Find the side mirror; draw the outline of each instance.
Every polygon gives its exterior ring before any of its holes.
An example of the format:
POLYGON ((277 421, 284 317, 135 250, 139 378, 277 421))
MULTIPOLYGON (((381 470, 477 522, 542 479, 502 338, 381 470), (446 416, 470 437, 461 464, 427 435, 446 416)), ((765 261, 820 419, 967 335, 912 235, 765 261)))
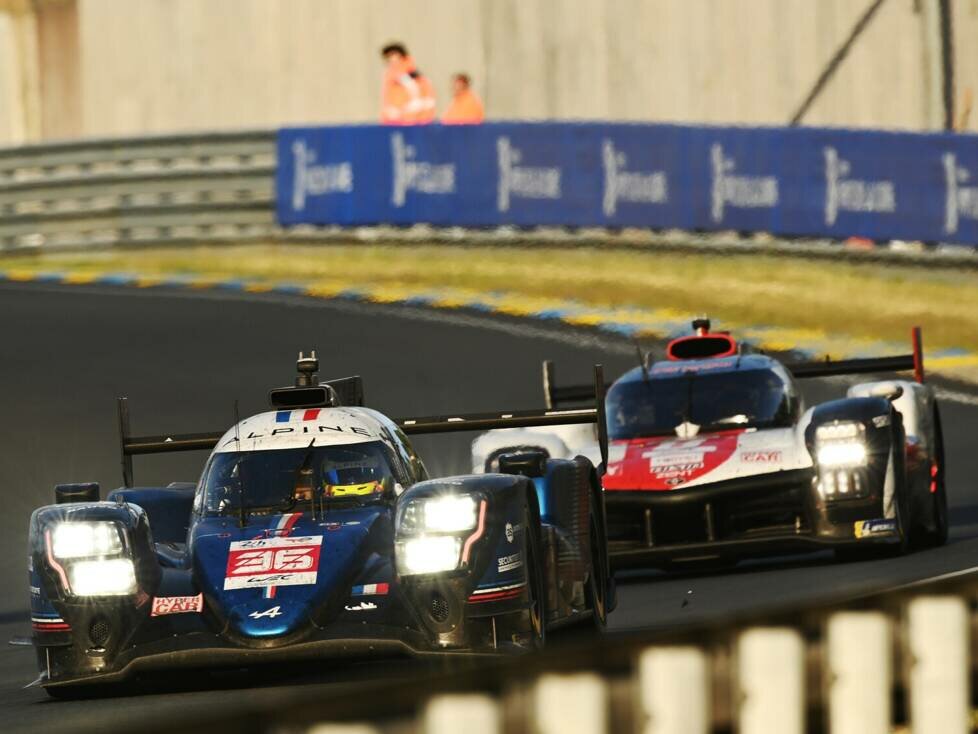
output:
POLYGON ((56 485, 54 489, 55 493, 55 500, 56 504, 85 502, 97 502, 100 498, 100 488, 98 482, 89 482, 85 483, 69 483, 56 485))
POLYGON ((543 477, 546 473, 547 454, 541 451, 525 451, 527 452, 502 454, 498 457, 499 473, 525 476, 531 478, 543 477))

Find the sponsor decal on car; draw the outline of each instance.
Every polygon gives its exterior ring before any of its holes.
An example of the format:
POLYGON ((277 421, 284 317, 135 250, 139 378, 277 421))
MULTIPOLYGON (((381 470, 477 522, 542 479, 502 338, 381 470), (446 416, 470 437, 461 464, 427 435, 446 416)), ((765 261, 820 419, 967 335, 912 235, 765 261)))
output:
POLYGON ((233 542, 230 546, 223 590, 316 584, 322 541, 322 536, 303 536, 299 537, 276 537, 233 542))
POLYGON ((374 584, 360 585, 352 587, 351 594, 354 596, 382 595, 387 595, 389 591, 389 583, 376 583, 374 584))
POLYGON ((883 415, 875 416, 872 420, 874 427, 878 428, 882 428, 890 425, 890 417, 887 413, 883 415))
POLYGON ((497 567, 499 573, 515 570, 523 566, 522 553, 517 553, 497 558, 497 567))
POLYGON ((747 463, 776 463, 782 461, 783 455, 780 450, 756 450, 740 452, 740 461, 747 463))
POLYGON ((880 535, 890 534, 896 532, 896 521, 891 519, 875 519, 871 520, 863 520, 854 522, 854 534, 857 539, 880 535))
POLYGON ((378 607, 378 605, 367 601, 364 601, 354 605, 345 605, 344 609, 347 611, 365 611, 376 610, 378 607))
POLYGON ((255 611, 249 614, 248 616, 256 620, 266 617, 273 619, 283 614, 280 606, 275 606, 263 611, 255 611))
POLYGON ((203 593, 193 596, 154 597, 152 602, 151 615, 152 617, 184 613, 200 613, 203 609, 203 593))
POLYGON ((516 535, 522 528, 521 524, 506 523, 504 530, 506 540, 510 543, 514 542, 516 535))

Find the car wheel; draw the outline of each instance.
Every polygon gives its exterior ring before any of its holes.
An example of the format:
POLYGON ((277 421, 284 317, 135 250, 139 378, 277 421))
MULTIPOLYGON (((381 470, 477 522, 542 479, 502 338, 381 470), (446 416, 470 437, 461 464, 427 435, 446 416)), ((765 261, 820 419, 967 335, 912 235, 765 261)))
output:
POLYGON ((910 518, 908 490, 904 465, 901 460, 903 451, 897 452, 894 447, 903 446, 901 431, 892 442, 888 461, 892 462, 895 476, 894 498, 895 522, 899 539, 897 543, 883 546, 871 542, 850 544, 834 550, 834 554, 837 560, 844 562, 852 562, 904 555, 910 551, 910 518))
POLYGON ((607 625, 607 602, 608 582, 606 561, 602 543, 602 536, 599 530, 597 519, 592 512, 590 519, 591 564, 587 589, 587 600, 592 612, 593 627, 599 632, 603 632, 607 625))
POLYGON ((905 443, 904 432, 900 429, 894 432, 891 448, 890 460, 893 464, 893 470, 895 474, 894 503, 896 527, 899 538, 899 542, 888 548, 886 555, 897 556, 906 555, 911 548, 913 523, 910 498, 908 494, 910 488, 907 481, 903 447, 905 443))
POLYGON ((535 530, 533 525, 527 524, 526 561, 526 572, 528 608, 525 613, 527 630, 529 634, 529 649, 540 649, 546 644, 546 591, 544 587, 542 567, 543 556, 540 548, 539 533, 535 530))

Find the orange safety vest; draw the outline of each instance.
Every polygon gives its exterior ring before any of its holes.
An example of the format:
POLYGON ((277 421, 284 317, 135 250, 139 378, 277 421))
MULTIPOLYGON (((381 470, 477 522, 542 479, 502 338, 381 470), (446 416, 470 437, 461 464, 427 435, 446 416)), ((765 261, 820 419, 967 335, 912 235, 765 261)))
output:
POLYGON ((470 88, 455 96, 441 119, 444 124, 477 124, 484 121, 484 109, 481 100, 470 88))
POLYGON ((419 93, 417 98, 408 102, 409 110, 406 117, 410 124, 427 124, 435 121, 437 117, 437 109, 434 88, 430 80, 425 76, 419 74, 414 77, 419 93))
POLYGON ((382 90, 381 123, 399 125, 428 123, 434 121, 436 114, 436 104, 433 86, 428 78, 417 73, 415 63, 410 56, 397 63, 390 64, 385 73, 382 90), (412 76, 415 89, 405 83, 404 77, 408 75, 412 76))

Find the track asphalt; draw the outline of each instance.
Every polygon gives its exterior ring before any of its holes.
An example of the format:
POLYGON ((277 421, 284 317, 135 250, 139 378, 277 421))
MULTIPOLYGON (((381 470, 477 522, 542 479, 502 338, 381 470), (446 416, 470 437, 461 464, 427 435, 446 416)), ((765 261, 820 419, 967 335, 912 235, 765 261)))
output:
MULTIPOLYGON (((363 375, 367 403, 395 417, 541 407, 540 360, 555 359, 560 383, 585 381, 595 360, 613 377, 634 363, 634 346, 624 338, 485 315, 274 294, 0 283, 0 317, 4 346, 0 369, 0 490, 4 501, 0 519, 0 720, 2 731, 79 731, 138 724, 139 720, 273 700, 283 687, 344 686, 372 677, 418 674, 412 662, 329 666, 314 670, 209 675, 113 698, 56 703, 39 688, 23 688, 37 676, 33 648, 6 644, 6 640, 30 636, 25 544, 29 515, 35 507, 53 501, 52 485, 64 481, 100 481, 104 492, 121 483, 114 397, 128 395, 134 433, 196 432, 227 428, 236 398, 243 414, 263 409, 267 388, 291 383, 297 351, 317 348, 324 376, 363 375)), ((898 559, 842 564, 825 555, 747 564, 730 573, 675 576, 636 573, 619 581, 619 607, 610 620, 611 629, 657 628, 725 617, 779 604, 813 602, 839 594, 878 590, 978 565, 978 459, 973 437, 978 427, 978 399, 958 391, 958 399, 942 404, 947 450, 952 529, 949 545, 898 559)), ((416 443, 433 476, 468 471, 470 434, 419 439, 416 443)), ((135 459, 138 484, 197 479, 205 455, 196 453, 135 459)), ((837 380, 804 386, 810 403, 842 394, 845 386, 837 380)))

